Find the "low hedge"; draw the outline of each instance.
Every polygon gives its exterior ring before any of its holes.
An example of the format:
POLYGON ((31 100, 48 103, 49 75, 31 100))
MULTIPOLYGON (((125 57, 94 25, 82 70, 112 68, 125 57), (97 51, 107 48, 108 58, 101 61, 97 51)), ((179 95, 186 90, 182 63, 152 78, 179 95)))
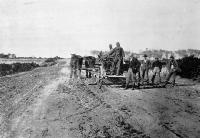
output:
POLYGON ((14 63, 12 64, 0 64, 0 76, 3 76, 12 74, 22 72, 31 70, 35 68, 39 67, 39 65, 35 63, 14 63))
POLYGON ((181 59, 177 60, 178 63, 181 70, 180 75, 180 76, 184 78, 195 79, 193 80, 199 79, 200 81, 200 59, 196 57, 192 56, 188 56, 190 57, 185 57, 181 59))

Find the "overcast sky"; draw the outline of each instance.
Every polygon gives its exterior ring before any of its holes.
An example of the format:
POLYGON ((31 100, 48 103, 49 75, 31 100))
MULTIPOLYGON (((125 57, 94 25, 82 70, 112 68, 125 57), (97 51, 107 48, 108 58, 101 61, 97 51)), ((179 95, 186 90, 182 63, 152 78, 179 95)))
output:
POLYGON ((174 50, 191 48, 200 49, 200 3, 196 0, 0 0, 0 53, 15 53, 19 56, 40 56, 44 57, 55 56, 69 57, 71 52, 83 55, 90 55, 89 50, 107 50, 109 43, 115 44, 118 40, 124 49, 136 52, 148 48, 174 50))

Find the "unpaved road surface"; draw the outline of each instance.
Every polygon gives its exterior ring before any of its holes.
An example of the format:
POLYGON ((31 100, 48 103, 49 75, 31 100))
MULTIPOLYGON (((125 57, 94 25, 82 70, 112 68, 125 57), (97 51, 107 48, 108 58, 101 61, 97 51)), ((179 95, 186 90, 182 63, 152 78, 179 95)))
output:
POLYGON ((95 80, 91 79, 83 80, 69 79, 69 73, 68 64, 64 61, 59 61, 59 63, 51 67, 38 68, 32 71, 0 78, 0 137, 5 138, 41 138, 45 137, 52 138, 125 138, 200 138, 200 84, 190 85, 186 85, 193 83, 187 80, 179 79, 179 82, 184 85, 171 88, 162 88, 131 90, 126 90, 113 86, 104 86, 100 89, 94 85, 87 85, 95 80))

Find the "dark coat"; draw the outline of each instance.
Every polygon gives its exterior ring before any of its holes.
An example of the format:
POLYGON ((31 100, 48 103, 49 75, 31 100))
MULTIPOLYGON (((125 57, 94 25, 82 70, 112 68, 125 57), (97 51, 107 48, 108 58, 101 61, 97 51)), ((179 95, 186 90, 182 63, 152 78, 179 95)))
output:
POLYGON ((158 60, 159 61, 154 61, 152 64, 152 68, 156 67, 160 67, 158 68, 162 69, 162 63, 158 60))
POLYGON ((176 60, 170 60, 168 63, 167 67, 170 71, 171 69, 172 64, 174 66, 174 70, 177 70, 175 71, 179 70, 179 68, 178 64, 176 60))
POLYGON ((133 57, 129 63, 129 68, 132 68, 133 72, 133 73, 137 73, 139 71, 140 67, 141 64, 137 58, 133 57))

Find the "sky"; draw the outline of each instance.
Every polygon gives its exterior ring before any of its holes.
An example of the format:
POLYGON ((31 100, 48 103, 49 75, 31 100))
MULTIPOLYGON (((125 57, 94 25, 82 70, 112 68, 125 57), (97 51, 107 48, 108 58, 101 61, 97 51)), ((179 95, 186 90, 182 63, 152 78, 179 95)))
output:
POLYGON ((71 52, 82 55, 82 56, 89 55, 91 50, 108 50, 108 46, 111 42, 115 47, 116 42, 120 42, 121 46, 127 51, 137 52, 141 50, 150 49, 162 49, 171 50, 186 49, 190 48, 195 49, 200 49, 200 2, 197 0, 0 0, 0 53, 14 53, 18 56, 54 57, 52 56, 70 57, 71 52))

